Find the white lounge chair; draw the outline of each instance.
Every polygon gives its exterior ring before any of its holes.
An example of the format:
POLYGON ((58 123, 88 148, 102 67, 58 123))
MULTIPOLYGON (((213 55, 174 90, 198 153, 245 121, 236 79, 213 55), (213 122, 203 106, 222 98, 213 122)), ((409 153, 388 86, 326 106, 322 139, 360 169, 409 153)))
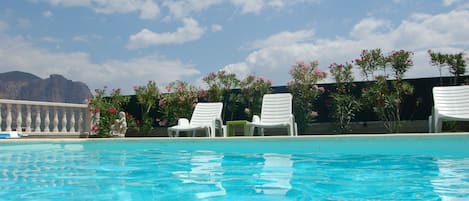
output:
POLYGON ((434 87, 433 90, 434 107, 433 108, 432 115, 429 119, 430 123, 429 126, 430 132, 441 132, 442 128, 442 121, 469 121, 469 85, 465 86, 454 86, 434 87))
POLYGON ((264 133, 264 128, 276 128, 283 127, 288 129, 288 135, 295 136, 297 135, 297 125, 295 122, 294 116, 292 112, 292 95, 289 93, 280 93, 278 94, 266 94, 263 98, 261 112, 261 116, 254 115, 251 124, 250 122, 251 130, 251 135, 253 135, 256 127, 260 129, 260 133, 263 137, 264 133))
POLYGON ((219 102, 215 103, 197 103, 191 118, 190 122, 187 118, 182 118, 178 120, 178 125, 168 128, 168 135, 171 137, 178 137, 180 132, 184 132, 191 131, 193 132, 192 136, 194 137, 197 130, 205 130, 207 137, 215 137, 215 133, 217 128, 221 130, 221 132, 225 137, 225 132, 223 128, 221 117, 223 106, 223 104, 219 102), (174 131, 175 135, 172 135, 174 131))

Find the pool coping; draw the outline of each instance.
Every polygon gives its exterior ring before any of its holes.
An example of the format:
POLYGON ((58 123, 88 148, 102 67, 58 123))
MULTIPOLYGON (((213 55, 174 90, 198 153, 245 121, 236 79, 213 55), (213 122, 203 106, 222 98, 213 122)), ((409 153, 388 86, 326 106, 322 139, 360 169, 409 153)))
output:
POLYGON ((387 134, 346 134, 324 135, 310 135, 288 136, 244 136, 222 137, 208 138, 210 137, 179 137, 175 138, 167 137, 145 137, 105 138, 20 138, 0 139, 0 143, 23 142, 69 142, 92 141, 100 141, 117 140, 121 141, 126 140, 132 141, 133 140, 150 140, 154 141, 163 140, 222 140, 245 139, 284 139, 307 138, 333 138, 366 137, 388 137, 411 136, 423 137, 428 136, 448 136, 469 135, 469 132, 453 133, 409 133, 387 134))

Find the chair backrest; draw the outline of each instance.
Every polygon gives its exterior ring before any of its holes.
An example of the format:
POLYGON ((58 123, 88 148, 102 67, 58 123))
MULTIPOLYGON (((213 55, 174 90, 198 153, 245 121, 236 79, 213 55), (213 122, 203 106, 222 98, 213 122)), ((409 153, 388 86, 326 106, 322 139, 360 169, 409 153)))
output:
POLYGON ((223 103, 219 102, 214 102, 216 103, 197 103, 197 104, 192 115, 190 122, 191 125, 197 126, 201 125, 203 126, 210 125, 212 124, 212 120, 216 118, 221 118, 223 106, 223 103))
POLYGON ((434 87, 433 90, 434 107, 438 110, 438 113, 448 116, 464 116, 469 117, 469 84, 464 86, 454 86, 434 87))
POLYGON ((288 123, 290 119, 292 112, 292 95, 289 93, 280 93, 276 94, 266 94, 263 96, 261 112, 261 123, 266 124, 271 124, 288 123))

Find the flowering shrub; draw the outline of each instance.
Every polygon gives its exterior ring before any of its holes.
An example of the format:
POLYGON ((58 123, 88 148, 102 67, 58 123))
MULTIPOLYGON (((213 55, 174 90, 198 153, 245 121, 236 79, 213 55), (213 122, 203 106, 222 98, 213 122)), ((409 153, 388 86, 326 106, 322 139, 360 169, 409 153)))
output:
POLYGON ((136 96, 138 104, 141 106, 142 113, 141 122, 138 123, 139 132, 146 134, 147 133, 151 130, 152 126, 154 120, 151 118, 149 114, 150 110, 156 107, 157 101, 159 97, 159 90, 154 81, 149 81, 146 86, 135 86, 134 89, 136 96))
POLYGON ((190 118, 195 107, 195 105, 198 101, 199 91, 196 87, 190 85, 185 82, 180 81, 172 82, 166 86, 166 93, 160 95, 159 106, 162 114, 162 118, 157 120, 160 126, 171 126, 177 124, 178 118, 190 118))
POLYGON ((106 86, 102 89, 95 89, 95 94, 89 99, 88 104, 88 110, 91 114, 92 118, 92 129, 91 127, 92 134, 96 134, 100 136, 110 136, 109 130, 111 126, 118 117, 118 112, 123 110, 123 106, 128 103, 130 97, 125 97, 121 95, 121 89, 113 89, 108 97, 105 97, 107 87, 106 86))
POLYGON ((210 102, 223 102, 225 94, 229 92, 232 89, 239 87, 240 82, 236 77, 236 75, 232 73, 228 73, 225 71, 221 70, 216 73, 212 72, 207 75, 207 76, 203 78, 203 81, 208 85, 208 89, 206 92, 207 100, 210 102))
POLYGON ((442 85, 442 69, 444 66, 448 66, 450 74, 452 74, 454 78, 453 81, 453 85, 457 85, 458 80, 459 76, 463 75, 466 71, 466 61, 464 58, 464 53, 462 52, 454 54, 443 54, 439 52, 432 52, 431 50, 427 50, 431 58, 431 61, 432 65, 437 66, 439 70, 440 78, 440 85, 442 85))
POLYGON ((208 90, 203 92, 202 96, 206 98, 210 102, 223 102, 225 107, 224 114, 228 111, 232 112, 231 113, 231 118, 233 120, 234 112, 238 106, 238 96, 230 91, 233 89, 239 87, 241 81, 237 79, 235 74, 231 73, 227 73, 226 71, 221 70, 216 73, 212 72, 202 79, 208 86, 208 90))
POLYGON ((400 110, 402 101, 404 95, 409 95, 413 93, 413 87, 409 83, 402 80, 406 71, 413 65, 411 58, 412 52, 402 50, 398 51, 393 51, 390 55, 386 57, 382 55, 379 49, 369 51, 365 49, 360 56, 361 58, 355 60, 355 64, 359 66, 363 72, 369 69, 376 69, 372 71, 382 70, 382 74, 371 78, 375 81, 370 84, 368 88, 363 88, 362 95, 366 104, 372 108, 375 113, 384 122, 384 126, 391 132, 398 132, 401 126, 400 121, 400 110), (393 80, 388 80, 389 76, 386 71, 387 66, 391 66, 391 75, 393 75, 393 80), (367 61, 363 61, 362 59, 367 59, 367 61))
POLYGON ((336 91, 329 96, 332 98, 332 111, 331 116, 336 122, 338 126, 338 132, 343 133, 349 132, 350 128, 350 124, 351 120, 355 117, 356 112, 360 111, 360 103, 357 97, 353 96, 351 91, 353 86, 353 82, 354 78, 352 74, 352 65, 347 63, 346 65, 333 63, 329 66, 331 75, 332 75, 336 83, 336 91))
POLYGON ((292 68, 289 72, 293 79, 288 83, 288 87, 289 91, 293 94, 293 109, 296 120, 298 124, 299 133, 303 133, 308 123, 310 123, 318 114, 314 109, 313 102, 318 98, 320 94, 324 93, 325 89, 316 85, 318 81, 325 79, 327 75, 326 72, 322 71, 318 68, 319 62, 315 61, 310 63, 298 62, 292 66, 292 68))
POLYGON ((263 95, 271 93, 271 88, 272 84, 271 80, 268 80, 261 77, 256 77, 255 75, 251 74, 241 81, 240 85, 241 87, 240 98, 240 102, 245 106, 244 111, 247 115, 248 119, 252 119, 252 115, 259 115, 261 111, 262 101, 263 95))

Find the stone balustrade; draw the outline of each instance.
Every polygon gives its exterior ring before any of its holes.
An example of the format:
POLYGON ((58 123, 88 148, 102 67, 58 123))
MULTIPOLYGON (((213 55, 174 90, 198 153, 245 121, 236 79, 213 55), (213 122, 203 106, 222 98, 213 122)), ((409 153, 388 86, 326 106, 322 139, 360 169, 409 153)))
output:
POLYGON ((0 131, 21 131, 23 135, 38 136, 75 136, 82 135, 90 130, 90 117, 87 111, 87 104, 76 104, 64 103, 50 102, 30 101, 18 100, 0 99, 0 131))

